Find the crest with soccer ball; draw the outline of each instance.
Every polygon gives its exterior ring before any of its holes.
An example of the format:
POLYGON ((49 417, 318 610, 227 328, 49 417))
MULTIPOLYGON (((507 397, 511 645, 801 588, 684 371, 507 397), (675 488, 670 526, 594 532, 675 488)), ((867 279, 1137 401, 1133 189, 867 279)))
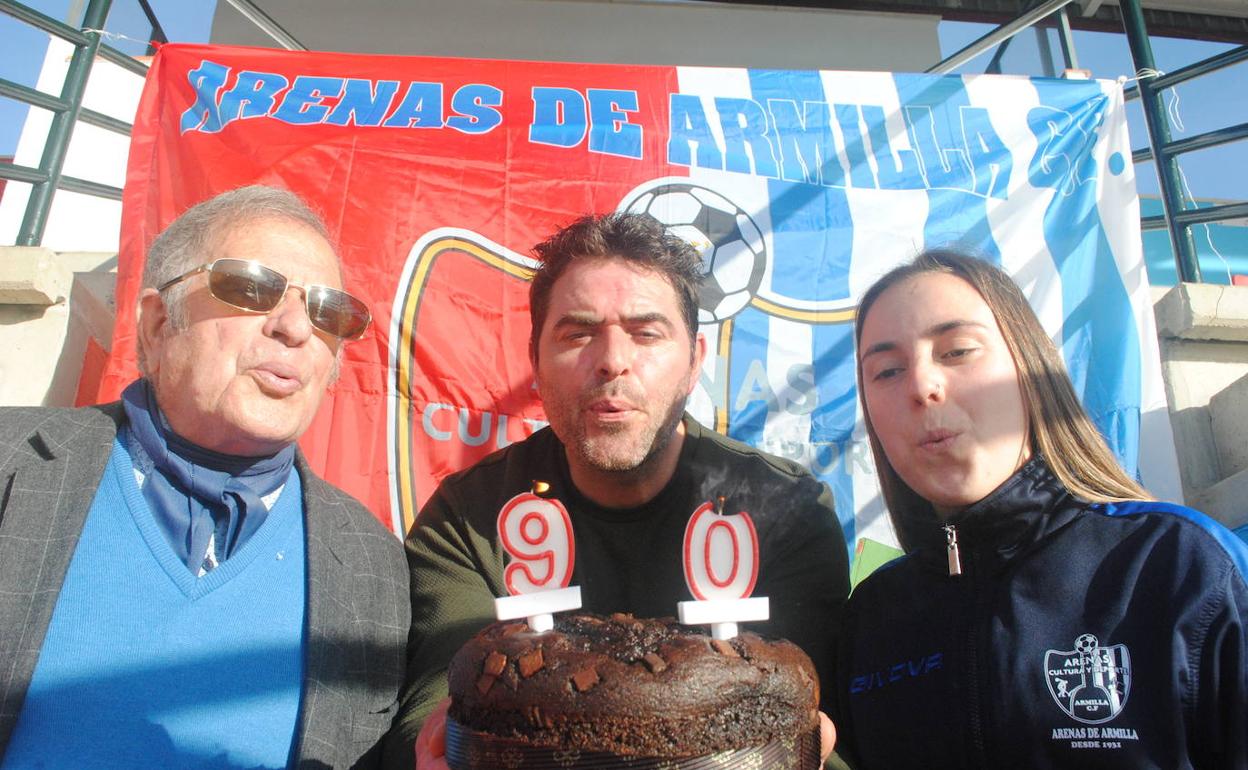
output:
POLYGON ((1130 653, 1125 644, 1102 645, 1096 635, 1086 633, 1076 637, 1073 650, 1047 650, 1043 664, 1049 691, 1059 707, 1069 716, 1084 724, 1099 724, 1111 720, 1119 714, 1125 706, 1130 692, 1132 678, 1130 653))

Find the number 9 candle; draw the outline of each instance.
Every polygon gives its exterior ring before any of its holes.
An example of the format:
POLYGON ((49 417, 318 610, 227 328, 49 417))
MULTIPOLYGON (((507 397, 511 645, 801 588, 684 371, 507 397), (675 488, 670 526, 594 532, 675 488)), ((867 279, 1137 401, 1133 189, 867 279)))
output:
MULTIPOLYGON (((541 632, 553 629, 553 612, 580 608, 581 602, 579 587, 568 587, 575 564, 575 542, 570 518, 564 506, 557 500, 543 498, 532 492, 524 492, 510 499, 500 510, 497 525, 500 543, 509 557, 504 572, 504 582, 510 596, 495 599, 496 616, 501 620, 525 617, 533 631, 541 632)), ((535 481, 534 491, 544 491, 546 484, 535 481)))

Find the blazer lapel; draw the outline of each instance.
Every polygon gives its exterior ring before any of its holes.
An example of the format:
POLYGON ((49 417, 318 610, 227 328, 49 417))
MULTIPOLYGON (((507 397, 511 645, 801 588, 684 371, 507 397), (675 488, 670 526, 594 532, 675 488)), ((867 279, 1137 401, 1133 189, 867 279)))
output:
POLYGON ((337 755, 350 749, 351 734, 348 665, 352 620, 351 576, 341 552, 347 545, 340 534, 347 524, 345 511, 320 491, 325 482, 311 472, 301 453, 295 457, 304 492, 304 514, 307 555, 307 606, 304 677, 297 754, 299 767, 337 766, 337 755))
POLYGON ((121 413, 119 404, 75 410, 28 410, 23 413, 37 418, 30 431, 16 443, 0 469, 0 490, 8 490, 0 515, 0 619, 0 747, 5 746, 20 712, 67 569, 112 449, 121 413))

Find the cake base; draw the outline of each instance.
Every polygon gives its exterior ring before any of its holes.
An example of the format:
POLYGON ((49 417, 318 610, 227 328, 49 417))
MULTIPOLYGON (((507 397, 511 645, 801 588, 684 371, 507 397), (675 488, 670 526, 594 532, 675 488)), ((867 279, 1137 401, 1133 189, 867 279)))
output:
POLYGON ((820 768, 819 735, 817 730, 798 737, 775 740, 763 746, 726 751, 704 756, 683 758, 622 756, 600 752, 579 751, 572 749, 535 746, 513 739, 506 739, 467 728, 449 716, 446 722, 446 759, 451 770, 495 770, 502 768, 521 770, 725 770, 816 770, 820 768))

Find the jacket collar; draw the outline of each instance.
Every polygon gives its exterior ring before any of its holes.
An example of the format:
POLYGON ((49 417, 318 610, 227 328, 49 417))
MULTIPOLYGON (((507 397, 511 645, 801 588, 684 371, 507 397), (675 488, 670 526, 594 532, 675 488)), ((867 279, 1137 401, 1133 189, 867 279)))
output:
POLYGON ((303 684, 295 744, 296 767, 336 767, 341 757, 335 752, 350 741, 350 726, 342 724, 344 711, 336 705, 350 699, 341 691, 359 673, 348 670, 351 658, 342 648, 357 632, 351 627, 356 620, 354 608, 357 598, 352 595, 354 584, 349 566, 349 537, 343 532, 349 523, 347 513, 339 495, 311 469, 301 451, 296 451, 294 463, 303 491, 307 581, 303 684))
MULTIPOLYGON (((45 411, 46 418, 34 426, 27 440, 30 462, 63 460, 75 454, 93 458, 98 457, 102 452, 106 459, 118 429, 125 419, 120 401, 81 409, 50 409, 45 411)), ((102 460, 99 464, 101 476, 105 464, 102 460)))
POLYGON ((917 539, 916 555, 924 565, 930 562, 939 565, 942 570, 947 568, 945 524, 955 527, 961 553, 990 569, 997 569, 1070 522, 1083 507, 1050 470, 1043 457, 1036 456, 986 497, 952 516, 948 521, 929 520, 916 525, 917 539))

